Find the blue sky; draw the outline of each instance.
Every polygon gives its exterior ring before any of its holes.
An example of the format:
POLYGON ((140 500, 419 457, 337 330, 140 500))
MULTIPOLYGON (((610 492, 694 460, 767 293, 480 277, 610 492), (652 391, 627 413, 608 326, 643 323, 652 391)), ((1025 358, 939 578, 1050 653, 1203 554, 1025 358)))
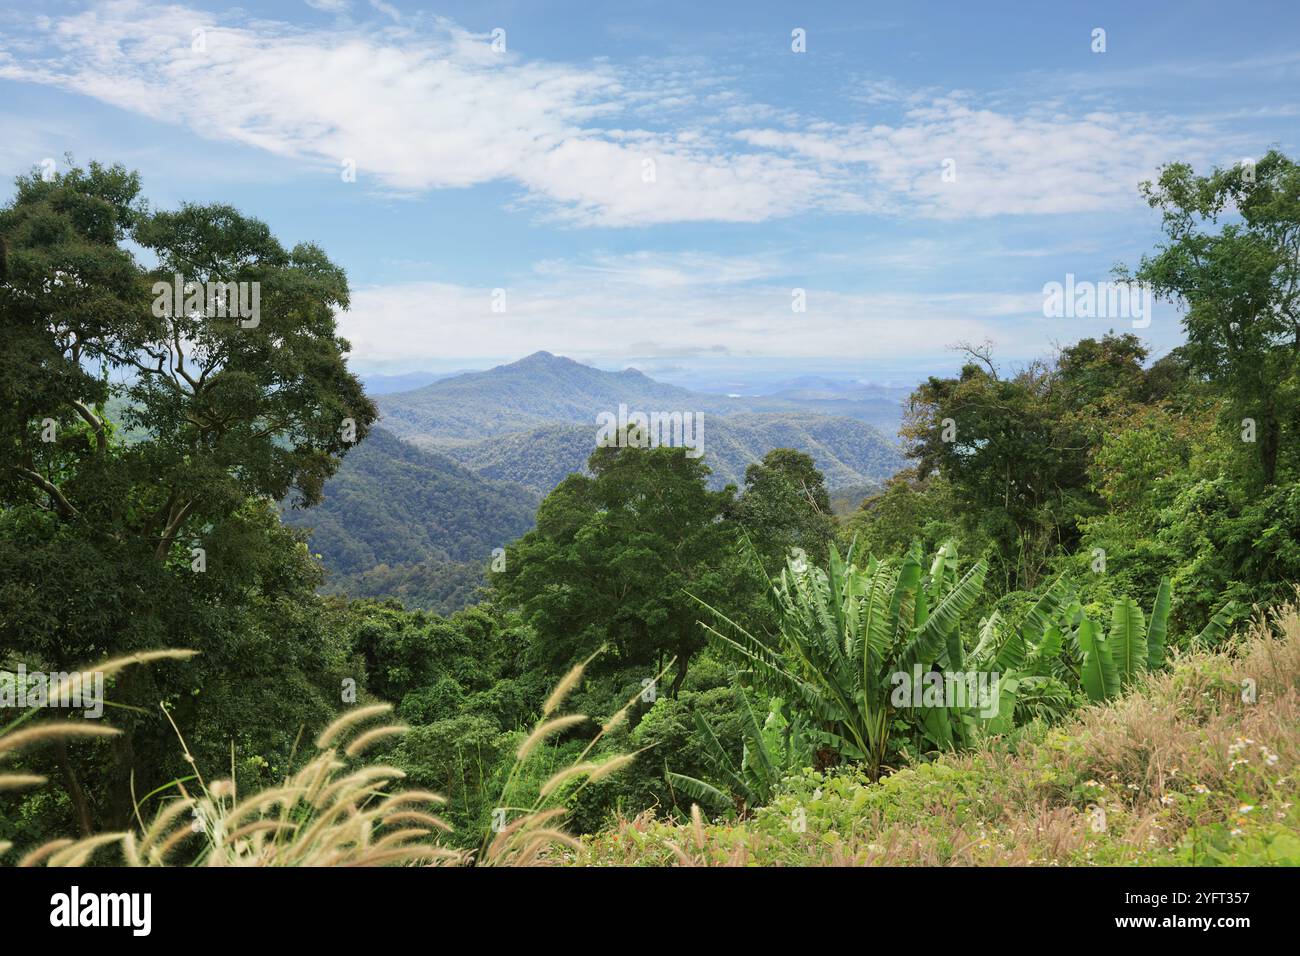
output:
MULTIPOLYGON (((228 201, 268 222, 283 241, 315 240, 349 272, 355 301, 340 325, 354 345, 353 365, 368 373, 481 367, 543 349, 613 368, 632 364, 667 380, 735 384, 804 371, 896 382, 956 367, 955 342, 990 340, 1009 365, 1126 322, 1042 317, 1043 285, 1066 277, 1102 281, 1116 262, 1133 262, 1158 241, 1158 216, 1141 203, 1136 184, 1173 159, 1205 167, 1256 157, 1273 146, 1300 153, 1300 7, 1286 3, 1023 3, 447 3, 436 6, 345 0, 258 4, 142 3, 0 3, 0 173, 7 180, 47 158, 116 161, 140 170, 151 202, 228 201), (792 51, 792 30, 805 30, 807 52, 792 51), (793 289, 804 289, 806 312, 791 311, 793 289), (1105 29, 1105 53, 1092 52, 1094 28, 1105 29), (505 312, 492 312, 495 290, 504 289, 505 312)), ((1179 342, 1177 308, 1161 304, 1142 335, 1158 355, 1179 342)))

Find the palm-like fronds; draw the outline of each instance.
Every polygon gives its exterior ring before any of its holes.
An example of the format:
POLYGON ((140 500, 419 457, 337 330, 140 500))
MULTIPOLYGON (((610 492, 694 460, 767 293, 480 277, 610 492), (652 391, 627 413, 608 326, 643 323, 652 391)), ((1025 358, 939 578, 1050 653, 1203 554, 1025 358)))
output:
POLYGON ((878 773, 886 752, 890 714, 891 674, 910 673, 916 664, 926 669, 944 656, 961 657, 959 625, 980 594, 987 566, 981 559, 964 576, 956 577, 956 547, 948 543, 933 557, 930 575, 923 575, 919 549, 913 548, 896 568, 870 559, 864 569, 853 563, 853 548, 844 559, 832 548, 826 570, 788 564, 770 595, 780 630, 780 646, 770 646, 714 608, 704 604, 714 621, 703 626, 719 652, 750 674, 759 687, 806 709, 819 725, 809 732, 814 739, 851 759, 862 760, 873 775, 878 773))
POLYGON ((767 718, 760 724, 751 700, 743 687, 737 685, 735 692, 737 710, 741 717, 743 747, 739 766, 731 757, 709 724, 698 711, 692 716, 704 745, 703 757, 713 777, 725 790, 698 778, 666 770, 666 779, 693 798, 713 806, 737 805, 742 811, 767 804, 784 776, 806 765, 811 756, 800 720, 788 725, 780 713, 785 703, 778 698, 773 700, 767 718))
POLYGON ((1080 652, 1079 680, 1090 700, 1099 701, 1114 698, 1143 675, 1165 665, 1167 625, 1171 601, 1171 586, 1168 578, 1162 578, 1154 602, 1150 621, 1145 620, 1142 610, 1131 597, 1120 597, 1113 602, 1109 634, 1103 634, 1101 627, 1077 612, 1078 623, 1074 636, 1080 652))

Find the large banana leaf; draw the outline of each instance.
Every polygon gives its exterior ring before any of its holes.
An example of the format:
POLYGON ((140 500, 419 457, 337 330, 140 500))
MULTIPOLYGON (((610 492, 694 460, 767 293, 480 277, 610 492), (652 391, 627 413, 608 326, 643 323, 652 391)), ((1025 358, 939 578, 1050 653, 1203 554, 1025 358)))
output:
POLYGON ((1122 597, 1113 603, 1111 626, 1108 641, 1119 676, 1121 686, 1127 686, 1142 675, 1147 668, 1148 652, 1145 626, 1141 609, 1131 597, 1122 597))
POLYGON ((1094 701, 1103 701, 1118 694, 1120 687, 1119 675, 1109 647, 1098 626, 1086 616, 1078 623, 1077 636, 1082 655, 1080 680, 1089 698, 1094 701))
POLYGON ((995 610, 989 617, 981 622, 978 640, 976 646, 967 657, 978 667, 982 666, 994 656, 999 638, 1002 619, 1000 612, 995 610))
POLYGON ((745 744, 742 760, 742 774, 747 773, 756 779, 754 788, 765 798, 778 781, 779 773, 775 765, 773 755, 769 752, 762 728, 755 715, 750 701, 743 688, 738 685, 735 690, 735 696, 741 716, 741 729, 745 744))
POLYGON ((996 662, 997 670, 1004 673, 1020 670, 1024 665, 1031 648, 1038 644, 1059 610, 1069 590, 1063 577, 1059 577, 1031 608, 1018 630, 1011 635, 998 653, 996 662))
POLYGON ((710 784, 697 778, 666 770, 666 776, 669 781, 684 791, 695 800, 705 803, 724 807, 732 805, 732 801, 729 796, 710 784))
POLYGON ((899 656, 896 669, 911 673, 915 663, 927 667, 937 659, 945 648, 945 640, 949 631, 958 627, 960 621, 979 597, 987 570, 987 563, 981 558, 932 611, 925 622, 899 656))
POLYGON ((1147 630, 1147 669, 1153 671, 1162 667, 1164 663, 1167 632, 1167 623, 1171 601, 1171 584, 1167 576, 1160 581, 1147 630))

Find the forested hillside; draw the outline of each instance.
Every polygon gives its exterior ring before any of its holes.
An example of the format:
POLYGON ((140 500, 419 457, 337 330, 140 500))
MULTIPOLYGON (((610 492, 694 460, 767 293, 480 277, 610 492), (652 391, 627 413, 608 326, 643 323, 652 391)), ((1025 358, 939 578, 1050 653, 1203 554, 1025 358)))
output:
POLYGON ((373 428, 369 436, 348 454, 339 470, 324 486, 321 503, 309 510, 285 509, 286 524, 312 529, 311 544, 330 570, 349 575, 382 564, 408 564, 434 559, 485 564, 494 550, 517 537, 530 527, 538 498, 517 485, 487 480, 446 457, 414 447, 381 428, 373 428))
POLYGON ((439 454, 421 450, 376 427, 346 458, 340 470, 325 484, 321 504, 309 510, 282 509, 286 525, 310 529, 310 546, 328 570, 324 591, 356 597, 396 597, 411 607, 450 613, 472 603, 495 549, 501 548, 531 527, 538 497, 518 485, 490 480, 439 454))
MULTIPOLYGON (((746 468, 774 448, 796 448, 811 454, 831 488, 885 480, 905 465, 903 455, 875 429, 859 421, 810 413, 740 414, 724 418, 705 417, 703 459, 710 469, 709 486, 742 485, 746 468)), ((513 481, 544 494, 570 474, 582 470, 594 447, 595 424, 578 425, 556 424, 460 444, 440 444, 416 438, 412 442, 436 449, 487 478, 513 481)))

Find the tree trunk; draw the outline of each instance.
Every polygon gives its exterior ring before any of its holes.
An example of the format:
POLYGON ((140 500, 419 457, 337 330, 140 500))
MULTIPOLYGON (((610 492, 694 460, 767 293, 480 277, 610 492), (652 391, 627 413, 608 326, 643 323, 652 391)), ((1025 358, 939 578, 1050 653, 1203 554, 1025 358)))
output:
POLYGON ((93 823, 87 798, 69 758, 66 741, 61 739, 56 742, 57 759, 64 779, 66 789, 71 801, 77 824, 83 837, 93 836, 94 830, 93 823))

